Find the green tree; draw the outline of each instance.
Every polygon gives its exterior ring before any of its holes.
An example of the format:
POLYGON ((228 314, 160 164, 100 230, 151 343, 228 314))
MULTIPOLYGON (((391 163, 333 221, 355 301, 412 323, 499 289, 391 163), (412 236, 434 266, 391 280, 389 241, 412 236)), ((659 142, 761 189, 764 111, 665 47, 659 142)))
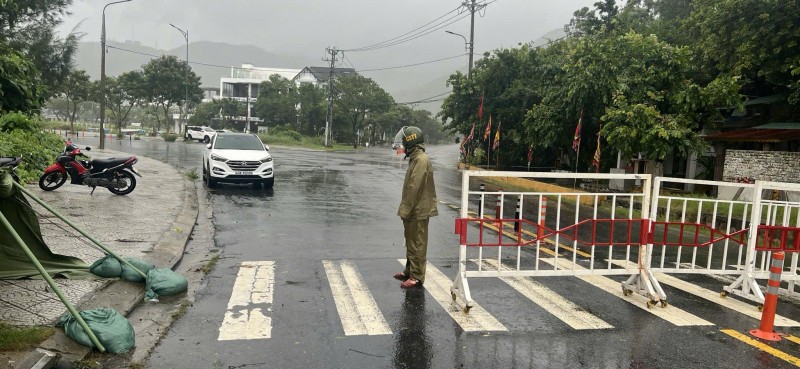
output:
POLYGON ((792 71, 800 65, 800 11, 800 0, 697 0, 693 2, 694 10, 682 28, 694 39, 692 46, 698 56, 698 61, 707 66, 706 74, 741 76, 745 84, 743 92, 749 95, 762 96, 769 94, 785 94, 800 95, 800 87, 797 83, 796 74, 792 76, 792 71))
POLYGON ((368 114, 380 114, 389 110, 394 103, 394 99, 373 80, 353 73, 340 75, 336 77, 335 86, 337 92, 334 104, 336 111, 336 115, 348 123, 354 149, 357 146, 358 140, 358 133, 364 128, 365 116, 368 114))
POLYGON ((123 74, 115 78, 111 77, 106 79, 107 108, 110 112, 111 121, 115 124, 118 132, 127 126, 128 118, 133 108, 141 104, 143 100, 147 95, 144 76, 141 71, 130 71, 123 74))
MULTIPOLYGON (((172 116, 169 109, 173 106, 183 106, 185 93, 184 87, 188 79, 188 93, 189 103, 199 103, 203 97, 203 92, 200 86, 200 79, 185 61, 180 61, 174 56, 163 56, 152 60, 143 66, 142 76, 143 80, 142 100, 152 104, 156 111, 156 129, 162 129, 162 116, 165 123, 172 123, 172 116)), ((170 131, 172 125, 168 124, 166 128, 170 131)))
POLYGON ((26 113, 38 113, 44 100, 41 85, 40 73, 34 64, 29 61, 19 52, 14 50, 0 40, 0 114, 13 111, 18 111, 26 113))
POLYGON ((321 87, 308 83, 302 83, 298 88, 298 92, 297 96, 299 105, 299 120, 300 126, 298 131, 307 135, 318 135, 324 127, 327 111, 327 106, 325 96, 325 91, 321 87))
POLYGON ((67 119, 70 123, 71 131, 75 132, 74 122, 80 114, 81 104, 89 98, 91 84, 88 74, 83 70, 74 70, 68 74, 66 79, 61 85, 59 91, 60 95, 68 102, 67 107, 67 119))
POLYGON ((77 48, 77 44, 81 35, 74 31, 62 38, 57 35, 55 29, 62 21, 67 12, 68 7, 72 4, 72 0, 5 0, 0 11, 0 43, 6 44, 23 55, 41 71, 42 93, 46 94, 45 98, 49 97, 58 92, 61 85, 66 79, 72 68, 72 61, 77 48))
POLYGON ((259 86, 259 93, 255 105, 255 112, 257 116, 261 118, 268 127, 274 127, 279 125, 290 124, 296 127, 297 117, 297 112, 296 108, 297 100, 297 93, 294 82, 277 74, 269 76, 269 80, 262 82, 259 86))

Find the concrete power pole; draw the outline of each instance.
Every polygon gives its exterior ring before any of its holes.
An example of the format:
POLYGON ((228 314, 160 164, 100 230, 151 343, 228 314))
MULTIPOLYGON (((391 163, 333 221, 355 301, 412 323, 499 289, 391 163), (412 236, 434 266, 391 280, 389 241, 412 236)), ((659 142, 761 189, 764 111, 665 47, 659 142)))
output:
POLYGON ((329 94, 328 99, 328 106, 326 119, 325 138, 325 146, 327 147, 332 146, 332 133, 333 111, 333 92, 334 94, 333 86, 334 82, 333 78, 336 59, 337 55, 340 51, 336 49, 336 47, 328 48, 325 50, 330 55, 330 59, 322 59, 325 61, 330 61, 330 69, 328 83, 329 94))
POLYGON ((486 4, 481 4, 483 5, 476 4, 476 0, 465 1, 462 5, 468 8, 471 14, 471 26, 470 33, 469 52, 469 56, 468 75, 471 79, 472 68, 473 64, 474 44, 474 29, 475 13, 486 7, 486 4))

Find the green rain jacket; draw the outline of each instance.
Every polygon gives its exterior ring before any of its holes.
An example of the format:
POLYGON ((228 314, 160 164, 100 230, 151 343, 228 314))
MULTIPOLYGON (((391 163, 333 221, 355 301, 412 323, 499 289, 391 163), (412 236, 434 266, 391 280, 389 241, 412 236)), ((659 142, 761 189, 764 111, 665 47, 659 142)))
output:
POLYGON ((414 148, 410 154, 410 159, 403 186, 402 195, 402 199, 398 210, 397 215, 404 220, 423 220, 438 215, 436 194, 432 167, 431 163, 426 153, 424 144, 414 148))

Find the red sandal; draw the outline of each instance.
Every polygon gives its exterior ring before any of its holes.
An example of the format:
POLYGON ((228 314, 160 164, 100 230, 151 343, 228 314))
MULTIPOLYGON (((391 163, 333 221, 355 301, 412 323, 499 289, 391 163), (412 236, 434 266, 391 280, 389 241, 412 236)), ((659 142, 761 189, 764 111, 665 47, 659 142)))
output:
POLYGON ((402 272, 399 272, 395 274, 394 273, 393 278, 398 280, 403 281, 407 280, 409 277, 409 276, 402 272))
POLYGON ((408 278, 408 279, 401 283, 401 288, 407 289, 417 287, 421 287, 423 283, 413 278, 408 278))

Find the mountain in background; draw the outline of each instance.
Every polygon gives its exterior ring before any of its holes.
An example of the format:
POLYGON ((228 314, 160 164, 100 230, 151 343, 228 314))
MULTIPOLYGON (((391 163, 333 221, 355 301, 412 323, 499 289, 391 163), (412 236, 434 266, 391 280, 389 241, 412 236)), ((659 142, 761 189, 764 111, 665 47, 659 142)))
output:
MULTIPOLYGON (((227 43, 199 41, 189 43, 189 58, 193 69, 201 78, 201 87, 219 87, 219 78, 231 76, 231 67, 240 67, 244 62, 259 67, 299 69, 309 66, 326 66, 320 55, 294 55, 290 53, 273 53, 253 45, 236 45, 227 43)), ((456 73, 451 64, 432 63, 423 66, 404 69, 393 69, 364 73, 362 74, 374 80, 393 96, 396 102, 414 102, 442 94, 451 90, 446 85, 449 75, 456 73)), ((185 60, 185 47, 163 50, 142 45, 135 41, 116 42, 108 41, 109 50, 106 56, 106 75, 117 76, 125 72, 139 69, 150 60, 161 55, 175 55, 181 60, 185 60)), ((81 42, 75 57, 75 68, 86 70, 92 79, 100 79, 100 42, 81 42)), ((563 29, 555 29, 530 44, 538 47, 565 36, 563 29)), ((410 105, 416 109, 425 109, 435 114, 440 111, 441 101, 410 105)), ((398 64, 395 60, 374 60, 375 65, 393 66, 398 64)), ((457 69, 464 74, 467 70, 465 57, 463 67, 457 69)), ((435 98, 440 99, 447 95, 435 98)))

